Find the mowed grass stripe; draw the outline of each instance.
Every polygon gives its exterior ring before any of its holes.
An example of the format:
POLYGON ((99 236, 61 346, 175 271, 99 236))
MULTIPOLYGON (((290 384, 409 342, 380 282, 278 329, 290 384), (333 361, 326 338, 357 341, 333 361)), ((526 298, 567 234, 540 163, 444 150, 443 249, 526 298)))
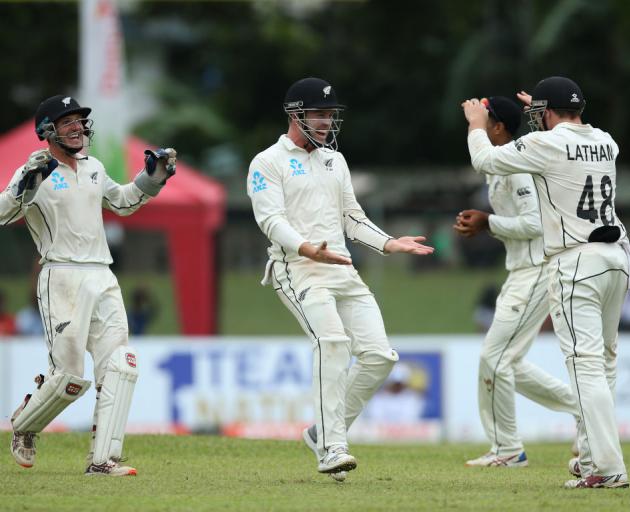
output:
MULTIPOLYGON (((125 455, 138 470, 138 476, 125 478, 87 477, 82 474, 89 440, 88 434, 43 434, 39 441, 38 459, 35 468, 26 470, 14 464, 8 449, 11 433, 2 432, 0 442, 7 449, 0 458, 0 509, 29 511, 44 510, 94 511, 185 510, 359 510, 481 510, 526 511, 630 510, 630 490, 563 490, 562 485, 569 476, 566 468, 570 453, 570 444, 530 444, 526 447, 531 467, 522 469, 477 469, 463 467, 464 460, 483 453, 487 446, 460 444, 386 446, 380 445, 357 445, 351 450, 360 464, 344 484, 338 484, 328 477, 317 473, 314 456, 301 442, 259 441, 203 436, 127 436, 125 455)), ((626 460, 630 454, 630 444, 624 444, 626 460)))

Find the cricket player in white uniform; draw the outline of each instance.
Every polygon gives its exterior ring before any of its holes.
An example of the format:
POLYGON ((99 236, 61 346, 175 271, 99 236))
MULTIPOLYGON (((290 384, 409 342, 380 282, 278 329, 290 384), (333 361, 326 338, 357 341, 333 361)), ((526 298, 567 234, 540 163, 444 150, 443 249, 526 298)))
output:
POLYGON ((398 356, 389 343, 379 308, 372 294, 353 266, 345 242, 345 236, 382 254, 402 252, 420 255, 431 254, 433 249, 421 244, 426 238, 406 236, 396 239, 386 234, 369 220, 355 198, 348 167, 342 154, 336 150, 341 113, 344 107, 338 103, 335 91, 328 82, 317 78, 305 78, 293 84, 286 93, 284 109, 289 118, 288 132, 273 145, 256 156, 250 164, 247 187, 258 225, 271 242, 263 284, 271 283, 284 304, 294 315, 312 342, 313 350, 313 396, 315 404, 316 430, 311 438, 306 430, 303 436, 318 457, 318 472, 333 474, 336 479, 345 479, 345 472, 356 468, 356 459, 348 452, 347 429, 389 374, 398 356), (349 368, 352 355, 356 356, 356 362, 349 368))
POLYGON ((628 241, 625 228, 617 216, 614 208, 618 146, 609 134, 582 122, 581 117, 585 102, 582 92, 576 83, 565 77, 550 77, 538 83, 531 96, 522 91, 518 96, 529 108, 530 126, 538 130, 504 146, 492 146, 485 130, 489 111, 475 98, 462 104, 469 127, 468 144, 474 169, 487 174, 506 175, 525 173, 532 175, 540 202, 544 252, 548 262, 550 313, 564 354, 579 412, 578 433, 579 460, 569 466, 578 478, 565 483, 566 488, 628 487, 628 478, 621 450, 614 408, 618 328, 622 304, 628 288, 628 241))
MULTIPOLYGON (((509 274, 497 299, 494 319, 483 344, 479 367, 478 394, 480 417, 485 432, 491 443, 490 451, 485 455, 466 462, 466 466, 499 467, 526 467, 528 460, 518 433, 515 416, 515 391, 551 409, 578 415, 575 399, 569 386, 544 371, 524 358, 549 313, 546 270, 542 245, 542 229, 537 198, 532 177, 528 174, 513 174, 508 176, 486 175, 492 214, 476 210, 465 210, 458 215, 454 229, 463 236, 470 237, 486 230, 504 243, 506 251, 506 268, 509 274)), ((485 129, 492 144, 498 146, 510 143, 519 128, 522 114, 518 104, 506 97, 497 96, 480 100, 488 110, 488 119, 485 129)))
POLYGON ((47 99, 39 105, 35 118, 35 131, 40 140, 47 140, 48 148, 33 152, 24 166, 17 169, 7 188, 0 195, 0 224, 5 225, 23 217, 40 254, 42 267, 37 284, 37 296, 47 344, 49 365, 47 374, 36 376, 37 390, 28 395, 12 417, 13 435, 11 451, 17 463, 27 468, 34 466, 36 453, 35 438, 65 408, 85 393, 92 382, 83 378, 85 350, 90 353, 94 362, 94 376, 97 391, 91 448, 88 456, 86 473, 115 476, 136 475, 135 468, 120 465, 125 428, 138 371, 135 350, 128 345, 127 321, 120 288, 108 265, 112 263, 103 228, 102 207, 121 215, 131 214, 159 192, 166 180, 175 173, 176 153, 173 149, 146 151, 145 167, 130 184, 119 185, 108 176, 100 161, 81 152, 88 146, 93 133, 91 129, 90 108, 81 107, 73 97, 58 95, 47 99))

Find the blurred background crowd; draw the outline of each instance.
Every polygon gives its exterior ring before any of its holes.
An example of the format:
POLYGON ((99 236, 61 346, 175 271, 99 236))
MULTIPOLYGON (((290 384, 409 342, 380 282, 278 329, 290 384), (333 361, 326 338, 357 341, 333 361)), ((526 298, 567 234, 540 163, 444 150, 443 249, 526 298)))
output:
MULTIPOLYGON (((339 144, 350 166, 357 196, 371 219, 391 234, 416 233, 426 235, 437 251, 431 258, 381 258, 362 248, 352 248, 354 261, 378 298, 389 333, 483 333, 491 320, 495 296, 504 277, 502 244, 487 235, 468 240, 458 239, 451 228, 456 213, 465 208, 488 210, 484 181, 470 169, 460 102, 469 97, 512 95, 521 89, 530 90, 540 78, 551 75, 569 75, 581 85, 587 100, 584 120, 610 132, 620 145, 616 207, 623 220, 630 211, 629 158, 625 150, 630 131, 625 98, 630 76, 630 3, 620 0, 510 0, 346 0, 159 1, 107 0, 117 8, 129 131, 153 145, 177 147, 179 158, 222 187, 226 194, 224 224, 211 235, 215 255, 211 271, 216 278, 212 304, 218 318, 211 334, 299 334, 299 327, 274 297, 259 285, 268 243, 255 224, 244 184, 250 159, 287 129, 281 106, 286 88, 299 77, 320 76, 334 85, 343 104, 348 104, 339 144)), ((81 3, 76 1, 1 2, 0 64, 0 139, 30 119, 42 98, 64 92, 81 98, 81 3)), ((107 233, 126 302, 132 334, 175 334, 183 331, 166 237, 159 231, 134 229, 108 220, 107 233)), ((37 333, 41 329, 33 299, 37 252, 24 223, 0 228, 0 335, 37 333)), ((621 325, 630 327, 630 304, 621 325)), ((95 111, 96 135, 101 126, 95 111)))

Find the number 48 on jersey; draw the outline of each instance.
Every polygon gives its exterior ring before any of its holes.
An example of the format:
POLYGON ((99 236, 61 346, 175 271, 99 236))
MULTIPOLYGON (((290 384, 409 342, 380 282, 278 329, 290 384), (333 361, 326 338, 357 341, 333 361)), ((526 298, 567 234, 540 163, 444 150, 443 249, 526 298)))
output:
POLYGON ((609 219, 607 216, 607 209, 613 210, 613 188, 611 178, 607 175, 602 176, 599 186, 599 190, 602 198, 599 210, 595 208, 594 188, 592 175, 588 175, 585 182, 577 208, 576 214, 579 218, 586 219, 593 223, 595 223, 599 217, 602 223, 607 226, 614 224, 614 215, 609 219))

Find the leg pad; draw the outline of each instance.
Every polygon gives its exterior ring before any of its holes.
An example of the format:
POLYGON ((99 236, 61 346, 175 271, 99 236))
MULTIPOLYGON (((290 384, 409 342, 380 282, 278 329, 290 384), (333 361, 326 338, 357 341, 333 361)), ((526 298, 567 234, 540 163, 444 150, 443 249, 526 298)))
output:
POLYGON ((70 374, 58 373, 44 379, 40 377, 39 386, 32 395, 27 395, 24 402, 15 412, 12 418, 13 430, 17 432, 40 432, 69 405, 83 395, 90 386, 91 382, 70 374))
POLYGON ((112 354, 107 364, 107 368, 96 407, 96 428, 94 444, 94 452, 93 463, 102 464, 112 458, 116 460, 121 458, 125 429, 135 386, 138 376, 136 353, 134 349, 128 346, 120 346, 112 354))

